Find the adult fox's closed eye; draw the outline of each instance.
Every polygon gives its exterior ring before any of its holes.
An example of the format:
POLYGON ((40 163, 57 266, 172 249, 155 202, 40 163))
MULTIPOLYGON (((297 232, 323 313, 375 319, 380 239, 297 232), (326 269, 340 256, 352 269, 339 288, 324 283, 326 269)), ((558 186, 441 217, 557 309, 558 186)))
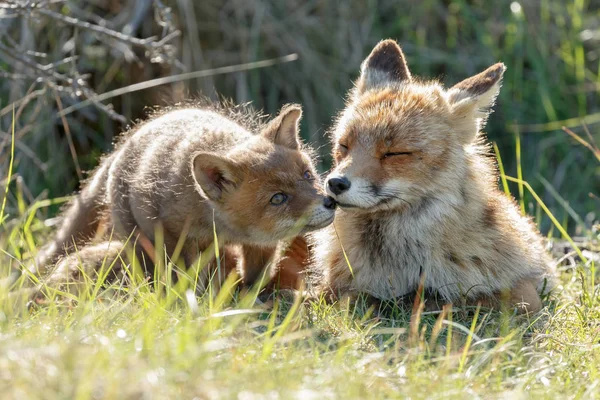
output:
MULTIPOLYGON (((238 108, 186 106, 167 111, 133 129, 121 142, 115 151, 104 158, 83 189, 65 212, 62 224, 53 241, 37 255, 35 273, 44 274, 60 256, 74 253, 63 258, 48 281, 58 286, 83 268, 92 275, 108 254, 115 257, 122 249, 123 243, 132 233, 142 245, 145 239, 154 244, 156 228, 160 226, 162 242, 169 258, 182 242, 180 255, 189 267, 214 241, 213 221, 225 250, 226 271, 235 268, 238 263, 243 280, 248 284, 253 283, 276 254, 279 242, 327 225, 333 221, 335 204, 324 195, 309 152, 299 141, 298 130, 301 108, 297 105, 286 105, 274 120, 262 126, 258 117, 238 108), (89 243, 99 229, 117 239, 111 243, 89 243)), ((152 276, 151 254, 140 246, 136 250, 140 259, 145 261, 146 272, 152 276)), ((210 269, 205 268, 203 283, 207 282, 210 269)))
POLYGON ((446 302, 469 301, 497 305, 506 294, 511 306, 522 302, 530 312, 542 308, 538 291, 552 286, 553 273, 539 233, 530 219, 521 215, 513 200, 498 190, 496 170, 488 154, 489 148, 480 132, 499 91, 505 65, 498 63, 446 90, 436 81, 421 81, 412 77, 400 47, 391 39, 379 43, 362 64, 361 73, 347 105, 337 121, 332 136, 336 166, 327 179, 326 188, 341 207, 336 217, 337 233, 331 227, 315 235, 316 257, 315 275, 324 279, 316 284, 335 295, 352 292, 366 292, 380 299, 389 299, 415 292, 423 275, 425 288, 436 293, 446 302))

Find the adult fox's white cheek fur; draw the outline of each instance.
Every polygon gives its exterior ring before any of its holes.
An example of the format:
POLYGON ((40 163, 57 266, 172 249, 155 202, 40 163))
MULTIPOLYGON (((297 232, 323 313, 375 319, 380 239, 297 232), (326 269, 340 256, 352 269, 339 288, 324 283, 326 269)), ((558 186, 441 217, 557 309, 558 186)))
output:
POLYGON ((346 175, 339 175, 334 172, 328 176, 326 189, 328 194, 333 197, 340 207, 348 207, 367 208, 374 207, 379 201, 377 194, 373 189, 373 187, 367 180, 346 175))
POLYGON ((362 178, 357 178, 350 175, 340 175, 334 171, 328 177, 326 185, 327 192, 337 203, 342 208, 347 208, 370 209, 371 211, 375 209, 390 209, 388 208, 409 204, 413 197, 411 194, 412 189, 412 185, 399 179, 392 179, 386 182, 378 184, 374 183, 362 178), (341 191, 335 181, 345 179, 349 183, 349 188, 341 191))

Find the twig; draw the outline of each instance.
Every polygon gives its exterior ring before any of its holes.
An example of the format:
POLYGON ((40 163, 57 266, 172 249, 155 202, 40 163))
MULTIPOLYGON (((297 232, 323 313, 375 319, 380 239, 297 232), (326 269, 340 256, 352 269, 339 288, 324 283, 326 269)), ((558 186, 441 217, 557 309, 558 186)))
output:
POLYGON ((593 146, 596 152, 600 152, 600 150, 595 142, 595 140, 592 135, 586 123, 584 122, 583 126, 584 130, 587 135, 589 139, 589 143, 593 146))
POLYGON ((30 77, 26 75, 15 73, 11 73, 6 71, 0 70, 0 77, 13 80, 18 80, 29 79, 30 77))
POLYGON ((595 113, 589 114, 583 117, 576 117, 563 120, 537 124, 520 124, 522 125, 513 124, 513 130, 516 126, 522 132, 537 133, 563 129, 563 127, 572 128, 584 125, 588 125, 600 123, 600 112, 595 113))
POLYGON ((46 0, 38 2, 31 2, 27 1, 23 3, 14 3, 0 2, 0 9, 11 10, 16 10, 14 11, 23 10, 29 10, 34 9, 45 6, 48 4, 55 4, 64 3, 65 0, 46 0))
MULTIPOLYGON (((50 8, 54 4, 64 3, 64 0, 18 0, 11 2, 0 2, 0 9, 5 10, 7 15, 20 15, 26 17, 32 15, 51 19, 59 24, 90 32, 102 41, 110 41, 109 47, 121 47, 119 51, 132 52, 131 47, 142 48, 145 52, 145 56, 155 63, 166 63, 177 66, 182 66, 175 56, 176 49, 170 42, 180 35, 180 31, 174 28, 171 19, 170 8, 164 6, 160 1, 154 0, 157 22, 163 29, 163 36, 159 39, 154 36, 142 39, 132 36, 133 32, 145 16, 148 12, 137 10, 135 21, 127 25, 125 30, 121 32, 106 26, 104 20, 94 20, 88 15, 85 20, 77 19, 78 15, 65 15, 50 8)), ((61 73, 56 69, 63 64, 75 62, 78 58, 73 56, 43 65, 36 60, 44 54, 38 53, 30 54, 27 49, 23 49, 8 36, 4 42, 0 42, 0 51, 13 67, 13 71, 6 71, 6 73, 21 72, 23 67, 34 72, 35 76, 29 76, 25 73, 23 79, 30 78, 42 83, 58 92, 67 91, 71 97, 80 100, 85 100, 85 105, 92 104, 108 115, 112 119, 126 124, 127 119, 113 110, 112 105, 100 104, 97 93, 90 88, 85 78, 75 69, 68 73, 61 73)), ((8 110, 1 110, 0 115, 4 114, 8 110)), ((147 0, 148 4, 152 5, 152 0, 147 0)))
MULTIPOLYGON (((80 181, 84 178, 79 164, 77 154, 72 137, 69 125, 67 121, 65 116, 61 116, 61 120, 66 134, 69 147, 75 166, 78 177, 80 181)), ((62 102, 56 90, 54 90, 54 95, 59 111, 63 110, 62 102)))
POLYGON ((0 42, 0 50, 9 58, 13 60, 23 64, 28 67, 46 76, 50 76, 57 80, 62 81, 69 85, 73 85, 73 79, 66 76, 43 66, 28 57, 18 53, 11 49, 6 46, 0 42))
POLYGON ((88 87, 85 81, 80 77, 73 78, 59 73, 36 62, 28 57, 13 51, 0 42, 0 50, 9 58, 16 62, 21 63, 46 78, 44 82, 53 88, 58 88, 61 84, 71 88, 72 93, 79 98, 82 94, 90 103, 88 104, 93 104, 100 109, 109 115, 109 117, 122 123, 126 123, 127 119, 123 116, 117 113, 109 106, 100 103, 94 100, 96 93, 88 87))
POLYGON ((74 56, 70 56, 56 62, 44 65, 43 68, 47 70, 54 69, 58 67, 59 66, 72 62, 79 60, 79 56, 75 55, 74 56))
POLYGON ((175 75, 151 80, 131 85, 110 91, 73 105, 58 113, 58 116, 64 116, 87 106, 95 102, 101 102, 119 96, 137 91, 184 80, 229 73, 249 70, 268 67, 278 64, 294 61, 298 59, 298 55, 294 53, 282 57, 254 62, 216 68, 175 75))
POLYGON ((600 151, 592 146, 593 145, 589 143, 583 139, 578 135, 571 130, 564 126, 561 129, 582 145, 587 148, 594 154, 598 161, 600 161, 600 151))
POLYGON ((38 7, 31 9, 35 12, 44 15, 68 25, 92 31, 102 35, 110 37, 120 41, 128 43, 134 46, 143 48, 155 56, 158 55, 166 55, 168 59, 172 58, 174 49, 170 46, 165 43, 180 35, 180 31, 176 31, 172 32, 164 38, 159 41, 156 37, 152 37, 141 39, 98 25, 76 19, 72 17, 63 15, 48 9, 38 7))

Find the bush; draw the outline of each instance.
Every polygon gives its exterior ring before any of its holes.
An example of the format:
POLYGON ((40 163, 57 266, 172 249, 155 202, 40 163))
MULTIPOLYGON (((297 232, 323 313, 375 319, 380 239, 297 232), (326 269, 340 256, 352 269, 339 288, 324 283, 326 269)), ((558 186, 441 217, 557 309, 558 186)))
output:
MULTIPOLYGON (((564 123, 586 138, 585 120, 593 137, 599 138, 600 107, 597 94, 599 78, 598 46, 600 18, 596 12, 599 1, 565 3, 558 0, 513 2, 500 0, 492 4, 484 0, 358 1, 339 2, 286 0, 180 1, 167 2, 144 0, 121 2, 102 0, 93 2, 75 1, 45 1, 36 6, 22 1, 2 5, 0 52, 2 133, 0 163, 5 170, 9 160, 8 152, 12 105, 17 109, 16 175, 30 202, 39 195, 53 197, 72 192, 85 171, 95 167, 99 154, 111 148, 111 140, 131 121, 145 116, 144 107, 176 102, 199 94, 216 98, 218 94, 239 102, 252 101, 255 106, 273 114, 284 102, 300 102, 304 107, 303 135, 321 151, 323 172, 331 165, 326 131, 336 113, 343 107, 344 96, 358 73, 360 63, 379 39, 393 37, 403 46, 413 73, 426 77, 437 77, 450 86, 501 59, 508 68, 500 98, 486 130, 492 140, 498 142, 508 174, 516 175, 515 134, 521 134, 523 176, 555 211, 574 227, 556 192, 560 194, 576 213, 583 216, 598 209, 599 199, 588 194, 600 192, 600 171, 592 153, 560 130, 564 123), (160 77, 283 56, 293 53, 300 57, 294 62, 189 80, 126 93, 74 111, 62 119, 56 113, 104 92, 160 77)), ((16 205, 14 193, 8 205, 16 205)))

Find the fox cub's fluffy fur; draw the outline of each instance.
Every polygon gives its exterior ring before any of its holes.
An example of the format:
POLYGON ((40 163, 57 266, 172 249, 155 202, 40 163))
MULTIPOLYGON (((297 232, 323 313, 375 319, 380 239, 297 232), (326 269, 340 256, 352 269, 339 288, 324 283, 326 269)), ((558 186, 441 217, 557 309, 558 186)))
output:
MULTIPOLYGON (((224 253, 241 256, 240 267, 242 276, 247 283, 254 281, 273 255, 278 241, 326 226, 333 220, 335 204, 323 194, 309 153, 301 146, 298 136, 298 123, 302 110, 296 105, 284 106, 276 118, 266 125, 245 124, 248 116, 227 108, 184 107, 165 112, 132 130, 113 153, 104 158, 81 192, 65 212, 62 224, 54 239, 37 257, 37 272, 44 273, 58 258, 64 257, 49 280, 58 284, 81 268, 94 270, 105 257, 114 257, 123 247, 123 241, 133 233, 132 244, 139 235, 138 243, 154 243, 157 225, 161 226, 166 253, 170 257, 178 246, 187 267, 213 243, 213 220, 222 243, 238 248, 241 244, 241 251, 224 253), (101 230, 105 232, 105 239, 114 231, 112 242, 90 243, 90 239, 101 230)), ((148 248, 145 253, 138 249, 138 255, 151 265, 148 248)), ((237 259, 228 260, 231 268, 237 259)))
POLYGON ((333 130, 333 149, 336 166, 327 178, 326 189, 340 205, 335 220, 339 241, 332 225, 315 235, 316 267, 319 287, 335 295, 364 291, 380 299, 391 299, 416 291, 422 276, 426 292, 434 292, 445 302, 469 301, 495 305, 504 298, 512 305, 525 304, 530 312, 541 308, 538 292, 551 286, 552 274, 542 240, 529 218, 521 215, 513 200, 498 190, 496 169, 479 132, 498 93, 505 66, 499 63, 447 90, 435 81, 426 82, 412 77, 400 47, 390 39, 378 44, 362 65, 361 74, 333 130), (342 245, 351 264, 349 268, 343 254, 342 245))

